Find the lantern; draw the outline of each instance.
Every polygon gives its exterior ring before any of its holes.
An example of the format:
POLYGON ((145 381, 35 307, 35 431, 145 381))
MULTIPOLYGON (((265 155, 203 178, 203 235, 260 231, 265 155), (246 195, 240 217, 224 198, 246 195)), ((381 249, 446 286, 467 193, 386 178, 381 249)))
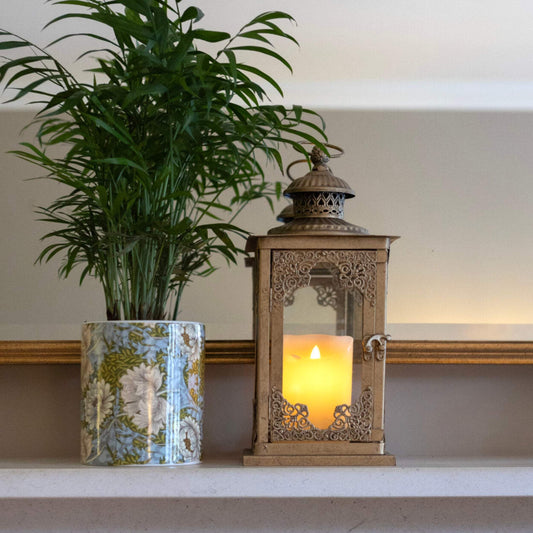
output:
POLYGON ((311 153, 312 171, 293 181, 283 194, 293 200, 292 211, 285 209, 279 219, 286 223, 269 231, 267 236, 251 236, 246 249, 254 254, 251 264, 254 272, 254 331, 256 346, 256 382, 253 444, 251 449, 244 452, 243 463, 249 465, 395 465, 395 458, 384 450, 384 397, 386 346, 389 336, 385 334, 385 311, 389 247, 395 237, 369 235, 367 230, 343 221, 344 199, 356 196, 347 183, 334 175, 326 164, 329 158, 315 147, 311 153))

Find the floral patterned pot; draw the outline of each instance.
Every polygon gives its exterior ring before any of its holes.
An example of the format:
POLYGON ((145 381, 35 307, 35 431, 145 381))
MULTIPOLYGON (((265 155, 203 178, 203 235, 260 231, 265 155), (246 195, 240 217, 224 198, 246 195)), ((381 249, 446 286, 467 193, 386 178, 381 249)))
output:
POLYGON ((204 325, 193 322, 140 321, 86 322, 82 328, 81 391, 81 461, 88 465, 172 465, 198 463, 201 457, 203 401, 203 374, 205 350, 204 325))

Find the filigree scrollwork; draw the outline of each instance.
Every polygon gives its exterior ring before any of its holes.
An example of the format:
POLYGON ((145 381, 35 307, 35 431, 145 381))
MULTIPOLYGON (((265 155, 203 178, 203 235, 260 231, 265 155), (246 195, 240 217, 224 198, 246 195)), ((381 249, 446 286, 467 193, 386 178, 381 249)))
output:
POLYGON ((326 429, 318 429, 308 420, 308 409, 306 405, 298 403, 293 405, 285 399, 280 390, 273 386, 270 398, 270 441, 277 441, 289 440, 300 441, 314 440, 327 441, 352 441, 361 442, 370 441, 371 437, 373 409, 373 394, 370 388, 364 390, 356 403, 352 405, 343 404, 336 407, 334 413, 334 422, 326 429))
POLYGON ((290 432, 307 432, 316 430, 315 426, 308 420, 308 409, 306 405, 301 403, 291 404, 285 399, 279 390, 273 388, 271 399, 271 408, 272 412, 277 414, 279 418, 273 426, 290 432))
POLYGON ((334 287, 330 286, 317 285, 313 287, 317 294, 317 303, 321 306, 325 307, 330 306, 335 310, 337 306, 337 292, 334 287))
POLYGON ((333 266, 333 281, 336 286, 342 289, 361 294, 374 306, 376 301, 376 251, 349 250, 273 250, 272 280, 272 297, 273 305, 281 305, 291 299, 296 290, 310 285, 312 276, 311 271, 319 263, 328 263, 333 266))
POLYGON ((293 305, 295 300, 295 298, 294 293, 284 300, 284 303, 285 307, 289 307, 293 305))
POLYGON ((314 191, 311 193, 296 195, 293 200, 294 206, 294 215, 297 217, 307 217, 320 216, 340 218, 344 218, 344 204, 345 194, 336 192, 320 192, 314 191))
POLYGON ((372 336, 367 337, 362 341, 363 347, 363 359, 366 361, 370 361, 374 352, 376 352, 375 358, 379 361, 383 361, 385 357, 386 349, 386 343, 392 339, 390 335, 377 334, 372 336))

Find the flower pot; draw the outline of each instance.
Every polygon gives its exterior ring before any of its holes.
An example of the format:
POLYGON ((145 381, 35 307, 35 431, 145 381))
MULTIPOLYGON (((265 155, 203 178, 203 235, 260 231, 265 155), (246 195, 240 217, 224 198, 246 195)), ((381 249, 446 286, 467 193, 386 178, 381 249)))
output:
POLYGON ((203 376, 205 349, 204 324, 192 322, 143 321, 86 322, 82 328, 81 381, 81 462, 88 465, 173 465, 199 463, 201 456, 203 401, 203 376))

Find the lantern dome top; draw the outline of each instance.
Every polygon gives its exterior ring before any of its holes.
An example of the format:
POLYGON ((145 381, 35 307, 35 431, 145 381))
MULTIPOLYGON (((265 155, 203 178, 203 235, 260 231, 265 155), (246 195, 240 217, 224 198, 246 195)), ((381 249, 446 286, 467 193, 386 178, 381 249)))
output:
MULTIPOLYGON (((315 146, 309 155, 313 165, 312 170, 302 177, 294 180, 290 173, 291 166, 308 160, 300 160, 292 162, 287 168, 287 175, 293 181, 284 192, 285 196, 293 200, 293 205, 286 207, 278 217, 278 221, 285 222, 284 225, 271 229, 268 234, 360 234, 368 234, 367 229, 351 224, 344 220, 344 202, 346 198, 352 198, 356 195, 346 181, 335 176, 326 164, 330 159, 322 150, 315 146)), ((343 149, 333 145, 326 145, 340 152, 330 157, 338 157, 344 153, 343 149)))
MULTIPOLYGON (((330 159, 323 151, 316 147, 314 147, 310 155, 310 159, 313 164, 312 170, 302 177, 293 180, 286 190, 284 191, 284 195, 290 198, 294 198, 296 194, 319 192, 332 192, 344 194, 344 198, 351 198, 355 196, 354 192, 346 181, 333 175, 332 171, 326 164, 330 159)), ((286 171, 289 173, 291 164, 286 171)), ((300 162, 296 160, 293 164, 300 162)))

